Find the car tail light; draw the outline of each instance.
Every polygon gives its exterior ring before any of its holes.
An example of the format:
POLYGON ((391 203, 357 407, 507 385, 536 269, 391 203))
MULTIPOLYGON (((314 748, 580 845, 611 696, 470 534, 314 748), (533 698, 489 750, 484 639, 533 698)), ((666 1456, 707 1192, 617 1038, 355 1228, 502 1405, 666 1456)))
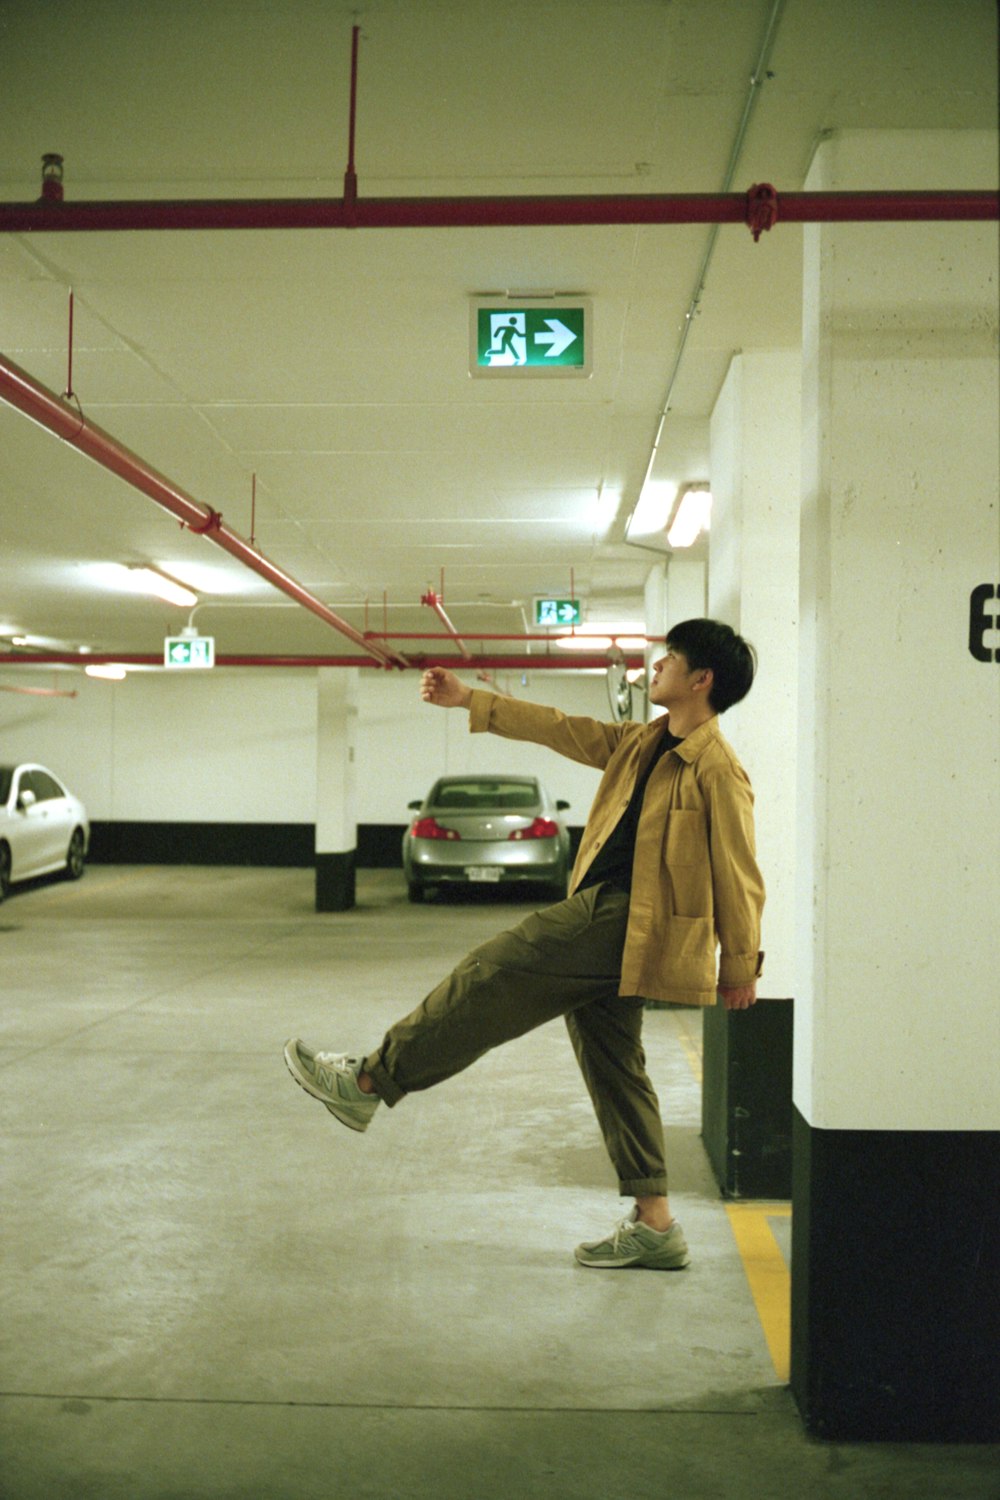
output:
POLYGON ((554 838, 558 836, 559 830, 557 823, 550 819, 543 817, 536 817, 530 826, 515 830, 509 835, 509 841, 519 841, 529 839, 554 838))
POLYGON ((461 836, 457 830, 441 826, 434 817, 426 817, 416 820, 410 830, 411 836, 415 838, 446 840, 459 840, 461 836))

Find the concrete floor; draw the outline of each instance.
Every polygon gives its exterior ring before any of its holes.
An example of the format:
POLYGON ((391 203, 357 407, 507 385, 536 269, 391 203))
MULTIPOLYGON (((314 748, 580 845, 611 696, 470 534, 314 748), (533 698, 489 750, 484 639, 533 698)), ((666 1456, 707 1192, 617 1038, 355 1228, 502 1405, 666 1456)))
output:
POLYGON ((561 1022, 540 1029, 432 1092, 379 1115, 363 1138, 340 1127, 287 1077, 280 1048, 292 1033, 337 1050, 365 1050, 475 942, 518 919, 528 907, 486 899, 411 908, 397 872, 361 872, 355 912, 316 916, 310 871, 93 867, 79 885, 43 881, 16 891, 0 909, 0 1058, 4 1079, 0 1495, 5 1500, 426 1500, 577 1500, 645 1495, 683 1500, 868 1500, 997 1500, 1000 1460, 996 1448, 822 1444, 808 1439, 772 1360, 728 1219, 698 1140, 697 1034, 690 1012, 647 1012, 647 1050, 668 1123, 674 1203, 695 1257, 686 1273, 598 1273, 573 1264, 573 1244, 609 1230, 621 1206, 561 1022))

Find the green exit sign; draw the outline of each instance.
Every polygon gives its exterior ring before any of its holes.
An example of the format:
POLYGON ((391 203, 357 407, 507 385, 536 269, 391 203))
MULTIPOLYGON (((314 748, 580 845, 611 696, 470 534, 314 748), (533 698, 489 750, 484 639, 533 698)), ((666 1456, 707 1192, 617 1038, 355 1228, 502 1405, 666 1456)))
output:
POLYGON ((215 646, 214 637, 202 636, 183 636, 164 639, 164 664, 165 668, 184 669, 202 669, 213 668, 215 664, 215 646))
POLYGON ((575 626, 582 623, 581 609, 579 600, 545 598, 534 598, 535 611, 534 622, 536 626, 575 626))
POLYGON ((529 377, 538 376, 589 376, 592 370, 591 349, 592 314, 589 300, 564 297, 533 299, 476 298, 472 300, 470 327, 470 371, 475 376, 529 377))

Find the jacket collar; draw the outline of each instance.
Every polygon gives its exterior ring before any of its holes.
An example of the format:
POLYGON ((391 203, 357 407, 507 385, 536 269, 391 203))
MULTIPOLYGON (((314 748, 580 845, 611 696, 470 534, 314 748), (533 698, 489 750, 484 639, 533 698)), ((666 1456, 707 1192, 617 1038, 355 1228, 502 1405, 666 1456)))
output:
POLYGON ((694 762, 709 745, 720 738, 718 715, 715 715, 685 737, 677 746, 673 747, 673 753, 689 764, 694 762))

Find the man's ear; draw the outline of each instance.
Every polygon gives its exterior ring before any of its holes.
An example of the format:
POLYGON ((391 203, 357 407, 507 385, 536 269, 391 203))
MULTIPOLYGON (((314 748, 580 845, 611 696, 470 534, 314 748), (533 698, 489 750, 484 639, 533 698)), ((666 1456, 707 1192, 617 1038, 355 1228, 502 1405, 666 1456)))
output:
POLYGON ((714 682, 714 674, 712 669, 705 668, 700 670, 698 676, 692 685, 693 691, 709 694, 714 682))

